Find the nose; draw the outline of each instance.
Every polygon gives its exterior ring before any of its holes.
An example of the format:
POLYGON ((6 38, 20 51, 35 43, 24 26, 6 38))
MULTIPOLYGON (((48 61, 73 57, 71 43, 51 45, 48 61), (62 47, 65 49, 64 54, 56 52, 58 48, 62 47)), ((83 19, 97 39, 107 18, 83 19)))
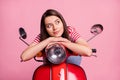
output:
POLYGON ((56 30, 57 28, 57 26, 55 25, 53 25, 53 30, 56 30))

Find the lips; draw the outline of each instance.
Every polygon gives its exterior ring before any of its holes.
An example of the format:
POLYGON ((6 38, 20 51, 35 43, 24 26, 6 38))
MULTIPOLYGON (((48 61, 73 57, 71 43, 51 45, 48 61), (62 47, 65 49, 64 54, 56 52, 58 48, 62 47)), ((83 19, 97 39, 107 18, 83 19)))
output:
POLYGON ((57 31, 53 32, 53 34, 58 34, 59 32, 60 31, 57 31))

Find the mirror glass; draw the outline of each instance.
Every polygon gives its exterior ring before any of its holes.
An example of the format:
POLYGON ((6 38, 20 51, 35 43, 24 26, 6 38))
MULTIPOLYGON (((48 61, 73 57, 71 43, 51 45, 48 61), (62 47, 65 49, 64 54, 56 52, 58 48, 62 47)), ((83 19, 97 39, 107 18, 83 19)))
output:
POLYGON ((103 26, 100 24, 96 24, 91 27, 90 32, 95 35, 100 34, 103 30, 103 26))
POLYGON ((25 28, 20 27, 19 29, 19 33, 22 38, 25 39, 26 39, 27 35, 24 29, 25 28))

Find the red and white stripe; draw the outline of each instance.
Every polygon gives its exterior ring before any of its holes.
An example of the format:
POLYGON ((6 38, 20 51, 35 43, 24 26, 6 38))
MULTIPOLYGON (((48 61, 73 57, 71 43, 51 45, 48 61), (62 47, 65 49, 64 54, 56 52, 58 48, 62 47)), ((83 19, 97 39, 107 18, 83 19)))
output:
POLYGON ((77 32, 76 32, 75 28, 69 26, 68 29, 68 30, 70 37, 74 43, 80 36, 81 35, 77 32))
POLYGON ((40 41, 40 35, 41 34, 37 35, 33 42, 35 43, 39 43, 40 41))

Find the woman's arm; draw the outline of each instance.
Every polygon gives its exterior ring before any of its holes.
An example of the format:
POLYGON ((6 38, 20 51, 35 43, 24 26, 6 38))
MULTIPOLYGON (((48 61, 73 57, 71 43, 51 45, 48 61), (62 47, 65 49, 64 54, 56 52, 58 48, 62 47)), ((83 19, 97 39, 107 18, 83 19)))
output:
POLYGON ((64 39, 60 38, 52 37, 50 37, 46 39, 37 44, 35 43, 34 42, 29 45, 22 53, 20 57, 21 57, 22 61, 26 61, 31 59, 44 49, 48 44, 53 43, 59 42, 62 41, 63 43, 64 39))
POLYGON ((48 44, 49 43, 54 39, 51 37, 49 38, 48 38, 44 40, 37 44, 33 42, 34 43, 32 43, 22 52, 21 57, 22 61, 26 61, 29 60, 35 56, 45 48, 48 44))
POLYGON ((92 55, 92 51, 88 44, 84 39, 80 38, 77 39, 75 43, 70 41, 64 38, 62 39, 65 39, 63 42, 59 42, 69 49, 75 53, 78 54, 82 56, 91 56, 92 55))
POLYGON ((31 43, 29 47, 22 52, 21 57, 22 61, 26 61, 29 60, 35 56, 45 48, 49 43, 53 43, 53 42, 57 43, 61 43, 62 44, 69 49, 74 52, 80 55, 85 56, 90 56, 92 54, 92 50, 91 49, 88 45, 86 41, 80 38, 75 41, 77 42, 74 43, 70 41, 65 38, 59 37, 50 37, 46 39, 37 44, 33 43, 31 43))

